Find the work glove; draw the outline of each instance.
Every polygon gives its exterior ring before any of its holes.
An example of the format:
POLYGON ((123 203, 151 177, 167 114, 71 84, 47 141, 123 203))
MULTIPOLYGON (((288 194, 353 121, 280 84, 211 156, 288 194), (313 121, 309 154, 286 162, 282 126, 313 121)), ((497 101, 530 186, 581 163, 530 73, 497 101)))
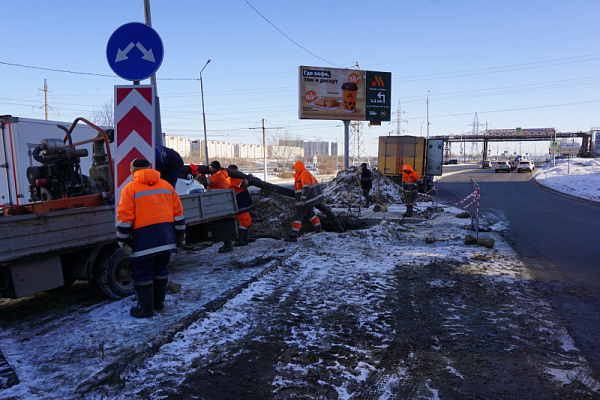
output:
POLYGON ((254 178, 253 174, 247 174, 247 178, 248 182, 252 182, 254 178))
POLYGON ((185 248, 186 244, 186 233, 177 236, 177 247, 181 248, 185 248))
POLYGON ((133 249, 131 245, 125 242, 119 242, 119 245, 122 249, 127 255, 131 255, 133 253, 133 249))
POLYGON ((306 204, 305 201, 298 201, 300 202, 296 202, 296 205, 300 207, 306 206, 304 205, 306 204))

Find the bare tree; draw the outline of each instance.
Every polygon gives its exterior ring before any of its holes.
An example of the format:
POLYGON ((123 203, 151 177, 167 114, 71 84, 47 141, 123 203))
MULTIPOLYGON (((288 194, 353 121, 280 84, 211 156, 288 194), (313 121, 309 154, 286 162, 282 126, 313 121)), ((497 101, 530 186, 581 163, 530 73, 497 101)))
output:
POLYGON ((294 137, 287 130, 283 132, 274 134, 269 137, 268 158, 275 159, 278 173, 281 177, 286 177, 290 175, 289 171, 296 160, 302 158, 304 153, 303 148, 299 146, 301 142, 298 138, 294 137))
POLYGON ((113 99, 103 105, 100 110, 94 111, 91 119, 93 123, 101 126, 110 127, 114 127, 114 108, 113 99))

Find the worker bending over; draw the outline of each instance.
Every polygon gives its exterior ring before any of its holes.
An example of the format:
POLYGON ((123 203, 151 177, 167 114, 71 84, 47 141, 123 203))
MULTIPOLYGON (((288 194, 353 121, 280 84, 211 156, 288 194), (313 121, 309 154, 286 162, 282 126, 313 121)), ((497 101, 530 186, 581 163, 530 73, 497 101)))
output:
POLYGON ((294 187, 296 203, 295 204, 295 211, 291 231, 289 237, 284 240, 287 242, 296 242, 302 227, 302 221, 305 217, 310 221, 316 232, 322 232, 321 222, 314 212, 314 207, 318 207, 325 204, 321 188, 317 180, 305 167, 302 161, 297 161, 293 166, 296 172, 294 175, 294 187))
POLYGON ((405 217, 409 217, 413 215, 413 208, 416 198, 418 190, 418 183, 421 179, 421 176, 408 164, 403 167, 402 183, 403 181, 403 188, 405 192, 405 201, 407 205, 406 211, 404 215, 405 217))

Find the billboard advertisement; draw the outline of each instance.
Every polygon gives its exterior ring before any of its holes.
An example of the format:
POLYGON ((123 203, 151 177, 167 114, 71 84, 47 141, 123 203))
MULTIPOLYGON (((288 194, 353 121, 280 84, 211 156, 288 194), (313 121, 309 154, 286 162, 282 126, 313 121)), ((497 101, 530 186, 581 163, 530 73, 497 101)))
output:
POLYGON ((391 73, 367 71, 351 69, 343 69, 319 67, 299 66, 299 119, 307 119, 388 121, 390 120, 391 82, 391 73))

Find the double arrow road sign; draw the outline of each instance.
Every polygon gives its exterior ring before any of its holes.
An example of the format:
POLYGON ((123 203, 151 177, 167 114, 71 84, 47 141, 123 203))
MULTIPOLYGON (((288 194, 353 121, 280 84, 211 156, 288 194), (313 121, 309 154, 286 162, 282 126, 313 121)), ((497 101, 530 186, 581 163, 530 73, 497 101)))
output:
POLYGON ((113 71, 119 76, 124 79, 132 81, 139 81, 147 78, 154 74, 160 66, 162 62, 164 52, 162 40, 155 30, 145 24, 137 22, 132 22, 121 26, 112 34, 108 42, 106 51, 108 63, 113 71))

